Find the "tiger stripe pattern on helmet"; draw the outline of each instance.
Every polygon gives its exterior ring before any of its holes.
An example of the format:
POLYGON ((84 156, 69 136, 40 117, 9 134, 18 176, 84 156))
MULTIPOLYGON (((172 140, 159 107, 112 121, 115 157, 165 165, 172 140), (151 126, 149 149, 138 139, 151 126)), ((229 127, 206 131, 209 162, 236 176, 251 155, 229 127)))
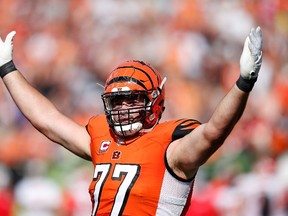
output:
POLYGON ((106 90, 111 84, 115 83, 127 81, 128 82, 132 82, 139 85, 145 90, 156 89, 156 85, 159 86, 160 84, 160 82, 159 73, 150 65, 149 64, 142 61, 136 60, 131 60, 133 61, 128 61, 123 64, 125 65, 122 64, 113 70, 111 74, 118 73, 116 72, 124 70, 127 72, 130 71, 129 69, 132 69, 133 71, 131 75, 129 76, 125 75, 125 71, 123 75, 115 77, 109 80, 110 81, 106 83, 105 88, 106 90), (151 87, 150 89, 147 88, 144 83, 148 81, 147 80, 134 78, 133 75, 134 75, 136 71, 135 70, 136 70, 143 73, 148 79, 150 81, 151 87), (149 73, 135 64, 134 63, 138 63, 141 64, 142 67, 145 66, 150 69, 153 73, 157 80, 157 83, 154 83, 151 76, 149 73), (127 65, 125 64, 130 64, 128 63, 133 63, 132 65, 127 65), (128 70, 126 71, 127 68, 128 70))

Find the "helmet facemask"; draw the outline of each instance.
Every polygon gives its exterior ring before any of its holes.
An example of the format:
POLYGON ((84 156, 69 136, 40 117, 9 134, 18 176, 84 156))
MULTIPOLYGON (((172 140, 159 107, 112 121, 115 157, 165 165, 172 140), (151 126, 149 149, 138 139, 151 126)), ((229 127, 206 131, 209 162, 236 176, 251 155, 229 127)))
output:
POLYGON ((104 105, 105 113, 107 117, 107 121, 112 128, 116 135, 122 137, 130 137, 138 133, 144 126, 146 117, 151 114, 151 108, 149 105, 149 100, 147 96, 147 91, 140 91, 134 90, 136 91, 130 91, 110 92, 102 94, 102 98, 104 105))

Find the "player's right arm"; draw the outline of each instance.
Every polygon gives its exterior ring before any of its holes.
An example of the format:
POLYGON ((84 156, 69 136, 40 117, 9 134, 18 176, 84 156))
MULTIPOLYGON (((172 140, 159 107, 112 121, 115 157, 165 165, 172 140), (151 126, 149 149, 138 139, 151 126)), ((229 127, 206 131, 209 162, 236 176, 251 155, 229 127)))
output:
POLYGON ((18 108, 34 127, 47 137, 54 142, 59 144, 84 159, 91 160, 90 149, 90 137, 85 127, 78 124, 61 113, 51 102, 32 86, 16 68, 12 60, 13 42, 13 38, 16 32, 10 32, 7 36, 5 41, 0 40, 0 73, 4 83, 18 108))

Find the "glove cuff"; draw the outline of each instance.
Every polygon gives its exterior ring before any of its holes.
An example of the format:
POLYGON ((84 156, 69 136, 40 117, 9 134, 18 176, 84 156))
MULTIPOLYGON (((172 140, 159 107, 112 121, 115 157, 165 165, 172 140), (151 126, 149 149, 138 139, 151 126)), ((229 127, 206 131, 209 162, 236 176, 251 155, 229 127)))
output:
POLYGON ((1 78, 2 78, 9 73, 14 71, 17 70, 17 69, 14 64, 13 60, 10 61, 6 63, 0 67, 0 74, 1 78))
POLYGON ((244 79, 241 75, 238 80, 236 82, 237 87, 241 90, 245 92, 249 92, 253 89, 254 85, 257 80, 257 78, 248 80, 249 79, 244 79))

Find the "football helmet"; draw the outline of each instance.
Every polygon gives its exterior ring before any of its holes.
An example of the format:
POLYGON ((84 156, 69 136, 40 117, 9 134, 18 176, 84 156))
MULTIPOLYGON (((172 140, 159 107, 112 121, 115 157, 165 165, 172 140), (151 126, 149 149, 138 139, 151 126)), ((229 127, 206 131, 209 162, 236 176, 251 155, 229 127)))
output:
POLYGON ((149 64, 142 61, 134 60, 124 62, 112 71, 105 83, 104 92, 102 95, 102 99, 104 104, 104 108, 108 123, 116 135, 120 137, 130 137, 139 133, 137 132, 148 130, 154 127, 159 121, 165 108, 164 106, 165 92, 164 84, 166 80, 166 76, 163 80, 157 69, 155 69, 149 64))

